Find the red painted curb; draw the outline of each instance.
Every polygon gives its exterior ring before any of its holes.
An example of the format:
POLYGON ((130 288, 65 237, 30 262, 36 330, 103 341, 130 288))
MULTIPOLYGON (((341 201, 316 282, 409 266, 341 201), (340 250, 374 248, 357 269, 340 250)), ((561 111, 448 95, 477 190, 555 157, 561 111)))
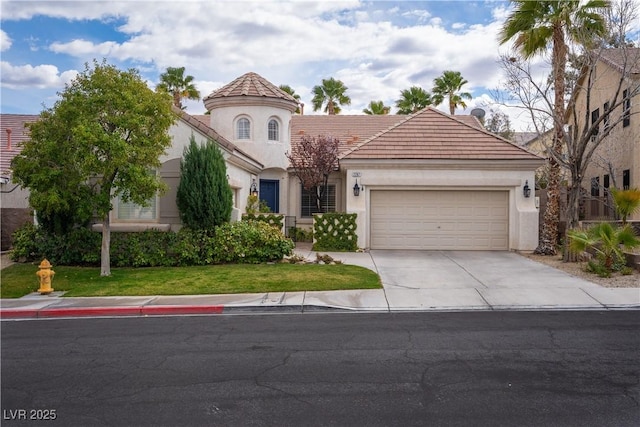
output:
POLYGON ((40 310, 34 309, 6 309, 4 310, 0 310, 0 319, 6 319, 27 318, 34 318, 38 317, 38 311, 40 310))
POLYGON ((222 314, 225 306, 221 305, 208 306, 198 305, 183 306, 177 305, 165 305, 163 306, 143 306, 141 309, 141 315, 162 315, 185 314, 222 314))
POLYGON ((69 307, 67 308, 58 308, 42 309, 38 311, 38 317, 63 317, 86 316, 139 316, 141 313, 141 307, 69 307))

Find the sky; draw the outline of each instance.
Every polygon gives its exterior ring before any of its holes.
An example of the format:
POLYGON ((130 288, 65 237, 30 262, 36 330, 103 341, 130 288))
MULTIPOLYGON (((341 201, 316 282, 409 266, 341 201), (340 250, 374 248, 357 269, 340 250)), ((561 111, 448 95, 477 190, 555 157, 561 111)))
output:
MULTIPOLYGON (((430 92, 435 78, 447 70, 459 71, 468 82, 463 88, 473 96, 464 110, 458 109, 455 114, 468 114, 475 107, 508 113, 515 131, 528 131, 526 116, 518 109, 495 104, 491 96, 504 82, 498 59, 500 54, 509 52, 510 45, 499 45, 498 34, 510 10, 510 2, 497 0, 473 1, 360 1, 356 0, 324 1, 161 0, 149 1, 2 1, 0 33, 1 113, 35 114, 53 106, 64 86, 96 59, 124 69, 136 68, 152 89, 168 67, 185 67, 203 97, 247 72, 256 72, 275 85, 288 84, 301 96, 305 114, 321 114, 312 110, 312 88, 331 76, 345 84, 352 103, 342 108, 341 114, 361 114, 371 100, 381 100, 395 112, 395 103, 403 89, 416 85, 430 92)), ((191 114, 204 114, 203 101, 185 101, 186 111, 191 114)), ((543 58, 537 58, 541 69, 547 66, 543 58)), ((448 106, 441 104, 440 109, 448 112, 448 106)))

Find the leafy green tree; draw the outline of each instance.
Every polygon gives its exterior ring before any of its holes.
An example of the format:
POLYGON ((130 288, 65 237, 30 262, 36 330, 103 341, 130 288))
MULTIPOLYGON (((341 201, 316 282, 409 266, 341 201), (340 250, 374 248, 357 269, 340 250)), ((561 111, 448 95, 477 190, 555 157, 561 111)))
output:
POLYGON ((209 140, 206 144, 198 145, 193 135, 190 139, 190 144, 185 148, 183 158, 181 162, 181 177, 177 192, 176 200, 182 222, 187 227, 196 230, 209 230, 230 221, 233 204, 232 199, 232 191, 228 183, 225 161, 219 148, 213 141, 209 140))
POLYGON ((187 99, 196 100, 200 99, 200 93, 193 83, 194 77, 190 75, 184 76, 185 67, 180 67, 176 68, 172 67, 168 67, 165 73, 160 75, 160 82, 156 88, 167 92, 172 95, 174 105, 183 110, 182 100, 186 98, 187 99))
POLYGON ((331 115, 339 114, 341 110, 340 106, 350 105, 351 101, 350 97, 346 95, 347 88, 342 81, 331 78, 322 80, 322 85, 315 85, 312 91, 313 95, 312 103, 313 107, 313 111, 318 111, 322 109, 324 104, 324 111, 331 115))
POLYGON ((372 100, 369 104, 367 108, 363 109, 363 112, 368 115, 387 115, 390 111, 390 107, 384 105, 383 101, 374 101, 372 100))
POLYGON ((30 140, 25 143, 23 150, 12 162, 15 180, 30 191, 30 204, 35 210, 46 213, 67 212, 83 218, 94 213, 103 224, 101 254, 101 275, 110 276, 110 227, 109 214, 112 209, 112 199, 118 196, 125 202, 130 201, 142 205, 164 187, 162 182, 148 170, 160 167, 159 157, 171 143, 167 130, 176 120, 169 95, 150 90, 136 70, 121 71, 105 62, 94 61, 92 69, 86 64, 85 69, 59 94, 60 98, 53 107, 42 112, 39 120, 30 125, 30 140))
MULTIPOLYGON (((295 90, 288 85, 283 84, 278 87, 285 92, 290 95, 300 104, 300 102, 301 98, 299 94, 295 93, 295 90)), ((301 113, 299 105, 295 111, 296 115, 301 113)))
POLYGON ((442 76, 438 77, 434 80, 434 86, 432 90, 434 103, 436 106, 442 104, 445 98, 448 98, 450 114, 454 116, 455 110, 458 106, 466 109, 466 104, 463 99, 469 100, 473 98, 469 92, 461 92, 463 86, 469 82, 462 77, 460 72, 447 70, 443 72, 442 76))
POLYGON ((406 115, 415 113, 424 108, 433 104, 431 94, 417 86, 413 86, 409 89, 401 90, 401 98, 396 101, 396 106, 398 109, 397 114, 401 114, 406 115))
POLYGON ((563 155, 564 135, 563 128, 565 121, 565 78, 568 53, 567 42, 584 43, 595 35, 606 35, 606 26, 602 11, 610 5, 607 0, 591 0, 584 2, 570 0, 550 1, 512 0, 516 7, 504 23, 499 38, 500 43, 503 44, 513 39, 515 48, 524 59, 546 52, 551 44, 552 50, 552 73, 554 84, 554 109, 553 113, 554 129, 553 143, 549 151, 548 199, 544 215, 540 243, 535 252, 540 254, 555 255, 558 236, 560 201, 560 167, 558 159, 563 155))

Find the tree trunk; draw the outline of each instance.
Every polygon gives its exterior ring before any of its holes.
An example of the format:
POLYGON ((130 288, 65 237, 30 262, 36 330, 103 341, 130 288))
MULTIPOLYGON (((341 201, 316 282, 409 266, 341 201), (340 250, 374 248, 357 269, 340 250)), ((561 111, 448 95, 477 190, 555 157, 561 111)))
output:
POLYGON ((569 250, 570 243, 567 231, 577 228, 579 224, 579 203, 581 187, 581 184, 578 184, 578 178, 572 178, 572 183, 568 190, 567 222, 567 225, 565 233, 565 242, 563 254, 563 262, 577 262, 577 255, 569 250))
POLYGON ((101 254, 101 276, 111 276, 110 265, 110 225, 109 212, 104 216, 102 233, 101 254))
POLYGON ((543 219, 543 226, 539 244, 534 253, 549 255, 557 255, 556 248, 558 237, 560 206, 560 166, 557 160, 563 153, 563 149, 565 113, 564 103, 565 81, 565 71, 567 51, 564 39, 564 33, 561 24, 555 24, 553 31, 553 59, 552 57, 554 80, 554 137, 549 160, 550 167, 548 189, 548 199, 543 219))

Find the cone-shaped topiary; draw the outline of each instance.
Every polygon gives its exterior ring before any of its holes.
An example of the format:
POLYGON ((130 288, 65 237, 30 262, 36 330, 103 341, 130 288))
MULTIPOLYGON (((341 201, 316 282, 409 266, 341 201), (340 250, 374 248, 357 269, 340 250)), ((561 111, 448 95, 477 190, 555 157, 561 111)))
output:
POLYGON ((210 140, 205 144, 198 145, 192 135, 189 146, 185 148, 184 154, 181 164, 181 178, 176 197, 181 220, 186 227, 196 230, 212 229, 217 226, 229 222, 232 209, 232 191, 227 180, 226 166, 222 154, 216 144, 210 140))

